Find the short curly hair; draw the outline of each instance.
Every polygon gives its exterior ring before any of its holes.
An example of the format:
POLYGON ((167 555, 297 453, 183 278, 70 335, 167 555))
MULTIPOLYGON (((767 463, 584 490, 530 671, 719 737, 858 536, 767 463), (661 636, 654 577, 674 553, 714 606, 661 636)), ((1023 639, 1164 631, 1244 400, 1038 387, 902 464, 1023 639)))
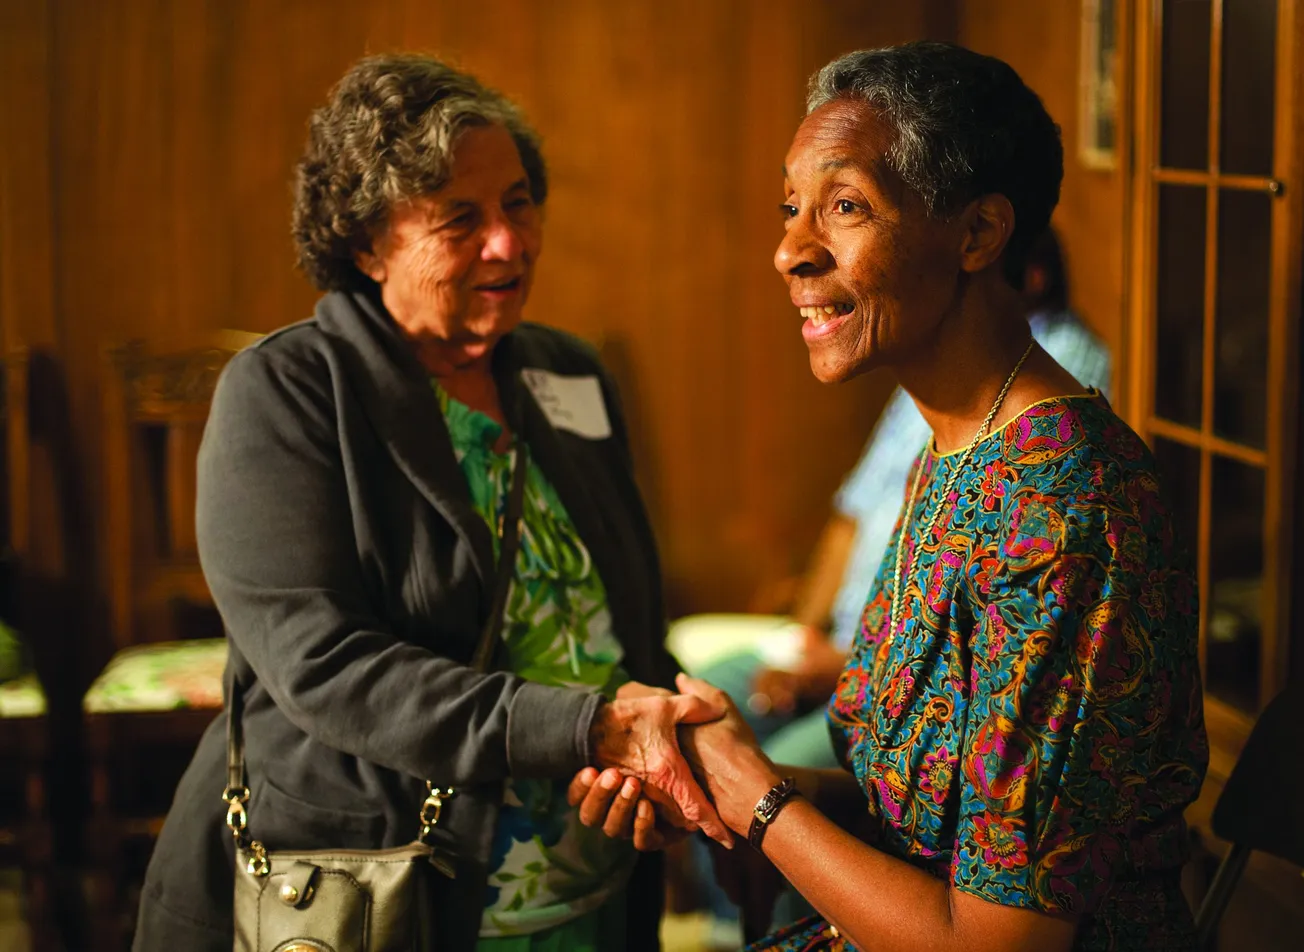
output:
POLYGON ((297 167, 292 227, 299 266, 322 291, 363 289, 374 283, 355 266, 356 253, 367 251, 393 204, 434 192, 448 182, 455 144, 462 132, 471 127, 491 125, 505 126, 517 144, 533 200, 542 205, 547 195, 547 174, 538 136, 513 103, 472 76, 427 55, 389 54, 367 57, 356 63, 335 86, 329 102, 312 113, 307 144, 297 167))
POLYGON ((836 99, 856 99, 870 104, 894 129, 897 136, 886 158, 888 164, 921 199, 929 216, 945 217, 982 194, 1002 193, 1015 211, 1015 225, 1004 254, 1004 276, 1016 288, 1022 287, 1026 258, 1034 242, 1045 230, 1059 198, 1063 169, 1063 150, 1060 131, 1039 98, 1006 62, 952 44, 923 40, 898 46, 852 52, 824 66, 810 79, 807 114, 836 99))

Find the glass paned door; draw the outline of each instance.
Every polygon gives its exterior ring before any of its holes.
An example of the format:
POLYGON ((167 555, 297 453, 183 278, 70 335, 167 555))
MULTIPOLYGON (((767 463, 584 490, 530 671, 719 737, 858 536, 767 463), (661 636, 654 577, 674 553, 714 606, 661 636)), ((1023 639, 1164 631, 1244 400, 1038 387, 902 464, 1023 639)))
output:
POLYGON ((1287 321, 1297 321, 1298 302, 1288 301, 1290 256, 1282 252, 1289 238, 1282 182, 1290 155, 1282 142, 1280 111, 1289 107, 1296 44, 1280 43, 1282 24, 1295 24, 1297 0, 1159 0, 1138 7, 1139 115, 1133 183, 1142 210, 1136 235, 1132 359, 1141 365, 1131 378, 1136 389, 1130 416, 1151 445, 1198 567, 1201 596, 1201 651, 1208 697, 1214 705, 1251 718, 1285 678, 1279 639, 1280 539, 1272 524, 1286 512, 1283 434, 1293 432, 1295 407, 1287 404, 1283 382, 1295 364, 1287 321))

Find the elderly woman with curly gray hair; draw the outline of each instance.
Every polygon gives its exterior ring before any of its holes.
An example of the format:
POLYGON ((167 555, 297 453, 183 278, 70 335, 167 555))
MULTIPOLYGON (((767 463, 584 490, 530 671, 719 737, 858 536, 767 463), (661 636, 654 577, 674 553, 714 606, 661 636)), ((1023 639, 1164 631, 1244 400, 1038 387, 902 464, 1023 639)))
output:
MULTIPOLYGON (((631 471, 625 426, 612 382, 589 347, 561 331, 521 321, 542 245, 547 180, 538 138, 512 104, 468 75, 425 56, 397 55, 367 58, 353 67, 313 117, 297 180, 293 230, 301 267, 324 293, 312 317, 280 329, 232 359, 217 388, 198 461, 197 530, 202 566, 231 641, 228 680, 242 703, 250 833, 270 849, 380 849, 412 841, 428 781, 454 788, 431 835, 455 860, 455 874, 428 891, 441 948, 499 950, 656 948, 660 871, 632 848, 657 847, 679 827, 731 838, 678 751, 677 725, 719 718, 722 706, 668 691, 679 668, 663 646, 662 599, 653 537, 631 471), (573 776, 626 777, 604 835, 581 824, 566 795, 573 776), (500 609, 494 598, 502 519, 520 460, 520 538, 500 609), (496 611, 503 621, 487 666, 472 665, 483 628, 496 611)), ((208 731, 179 787, 146 876, 135 949, 231 949, 234 848, 226 823, 225 714, 208 731)))

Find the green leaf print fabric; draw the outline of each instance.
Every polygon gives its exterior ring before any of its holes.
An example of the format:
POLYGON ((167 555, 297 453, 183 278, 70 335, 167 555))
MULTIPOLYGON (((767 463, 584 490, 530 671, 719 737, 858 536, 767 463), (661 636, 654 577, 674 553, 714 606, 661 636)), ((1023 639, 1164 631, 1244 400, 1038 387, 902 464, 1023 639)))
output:
MULTIPOLYGON (((503 667, 528 680, 547 685, 598 690, 610 697, 628 677, 621 665, 624 650, 613 635, 604 586, 557 493, 532 459, 527 470, 521 540, 503 625, 503 667)), ((635 860, 631 845, 582 826, 564 798, 569 778, 560 781, 510 779, 495 834, 481 938, 537 934, 588 915, 622 890, 635 860)), ((497 522, 509 490, 515 451, 494 452, 503 429, 489 417, 453 399, 435 384, 460 468, 466 478, 473 506, 492 529, 497 556, 497 522)))

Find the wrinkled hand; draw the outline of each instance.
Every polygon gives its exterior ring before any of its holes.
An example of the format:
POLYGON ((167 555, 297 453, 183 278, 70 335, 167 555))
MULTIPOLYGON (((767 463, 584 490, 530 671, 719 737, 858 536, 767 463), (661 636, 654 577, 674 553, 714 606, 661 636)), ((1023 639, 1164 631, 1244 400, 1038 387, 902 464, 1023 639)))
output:
POLYGON ((730 828, 744 835, 750 826, 753 811, 760 798, 781 779, 772 763, 761 749, 752 730, 728 696, 708 683, 680 674, 676 683, 685 696, 692 696, 725 710, 724 717, 709 723, 682 726, 679 731, 681 748, 697 776, 702 778, 721 818, 730 828))
POLYGON ((629 681, 617 688, 615 695, 616 699, 626 699, 656 697, 674 697, 674 692, 661 688, 634 681, 629 681))
POLYGON ((795 711, 802 687, 795 672, 764 668, 757 671, 752 683, 752 692, 748 700, 748 707, 756 714, 762 716, 772 714, 789 715, 795 711))
POLYGON ((688 823, 698 826, 710 837, 727 847, 733 847, 731 834, 697 782, 679 747, 677 731, 680 724, 703 724, 720 718, 727 709, 724 704, 689 695, 669 695, 643 685, 628 684, 622 687, 616 698, 600 708, 591 732, 595 761, 600 768, 614 767, 622 775, 642 781, 643 795, 668 808, 676 808, 688 823))
POLYGON ((624 777, 612 767, 599 773, 596 768, 588 767, 576 774, 568 787, 568 803, 578 808, 579 819, 587 827, 600 827, 608 837, 631 839, 636 849, 646 852, 661 850, 687 836, 692 830, 664 820, 659 821, 653 803, 640 795, 642 785, 636 777, 624 777))
POLYGON ((847 662, 847 654, 834 645, 827 634, 814 628, 807 627, 803 631, 800 659, 795 671, 799 679, 801 696, 805 700, 821 704, 825 702, 834 691, 847 662))
POLYGON ((823 632, 808 627, 803 630, 797 661, 787 670, 762 668, 755 676, 749 705, 755 713, 763 715, 773 712, 790 715, 800 705, 816 705, 824 703, 833 692, 846 662, 846 655, 835 647, 823 632))

